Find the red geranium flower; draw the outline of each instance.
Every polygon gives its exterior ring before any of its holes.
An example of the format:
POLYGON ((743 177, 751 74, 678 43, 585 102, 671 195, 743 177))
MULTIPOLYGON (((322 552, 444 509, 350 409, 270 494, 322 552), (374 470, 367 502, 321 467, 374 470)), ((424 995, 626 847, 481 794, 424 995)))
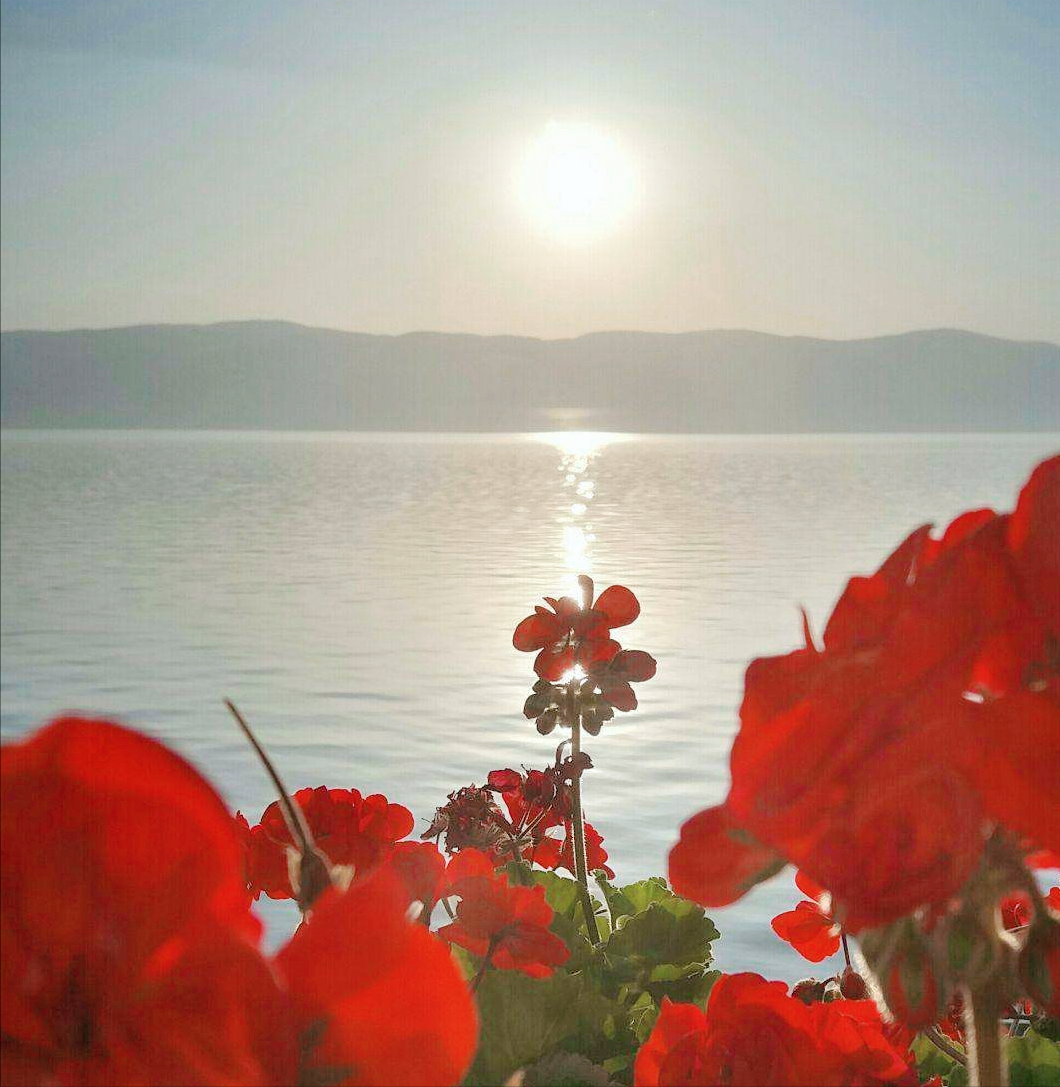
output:
POLYGON ((298 1083, 427 1085, 460 1082, 473 1054, 477 1024, 467 988, 443 943, 406 919, 408 895, 395 873, 385 871, 341 894, 331 889, 273 965, 256 950, 259 927, 248 912, 242 830, 210 786, 188 764, 152 740, 107 722, 65 718, 1 752, 0 850, 4 875, 0 896, 0 1079, 5 1083, 271 1085, 298 1083))
MULTIPOLYGON (((389 803, 380 793, 363 797, 356 789, 330 789, 322 787, 300 789, 292 798, 303 812, 317 848, 333 866, 349 866, 359 878, 374 870, 389 854, 394 844, 412 831, 415 822, 411 812, 402 805, 389 803)), ((266 807, 258 827, 251 828, 248 867, 251 888, 256 897, 262 892, 274 899, 294 898, 288 868, 288 850, 295 848, 278 801, 266 807)))
POLYGON ((732 788, 723 811, 689 821, 671 858, 671 879, 680 892, 717 906, 738 896, 779 858, 794 863, 832 891, 835 915, 850 931, 887 924, 923 906, 942 907, 957 893, 979 862, 986 834, 995 821, 1047 848, 1060 848, 1060 807, 1054 803, 1055 769, 1040 753, 1060 748, 1060 682, 1056 675, 1057 608, 1056 543, 1060 529, 1060 456, 1038 467, 1010 518, 975 510, 956 519, 938 541, 924 527, 913 533, 872 577, 851 579, 825 630, 823 650, 812 643, 787 656, 753 661, 747 672, 740 726, 731 755, 732 788), (696 859, 696 842, 743 830, 742 848, 708 859, 696 859))
POLYGON ((788 995, 786 986, 751 973, 724 976, 713 985, 705 1013, 693 1005, 674 1004, 665 998, 654 1029, 637 1056, 634 1067, 635 1087, 724 1084, 786 1087, 790 1085, 914 1084, 918 1082, 911 1054, 900 1051, 887 1036, 878 1012, 871 1002, 842 1000, 807 1004, 788 995))
POLYGON ((504 876, 494 874, 492 863, 483 855, 469 851, 454 858, 449 867, 459 865, 459 870, 447 876, 448 892, 459 897, 455 922, 439 929, 438 936, 459 945, 501 969, 516 969, 532 977, 546 977, 569 958, 569 951, 563 941, 549 930, 554 913, 546 901, 543 887, 511 886, 504 876))
POLYGON ((407 891, 389 865, 343 893, 329 889, 314 907, 311 923, 302 926, 275 959, 277 971, 290 996, 290 1019, 300 1041, 299 1076, 280 1077, 279 1082, 425 1087, 460 1083, 474 1054, 477 1037, 476 1014, 466 986, 446 946, 421 925, 406 921, 407 891))
POLYGON ((801 955, 809 961, 819 963, 837 952, 841 944, 842 927, 834 921, 829 908, 830 896, 803 873, 798 871, 795 878, 796 884, 809 898, 798 903, 795 910, 783 913, 773 918, 772 927, 779 937, 787 942, 801 955))
POLYGON ((2 782, 0 926, 0 988, 2 992, 2 1079, 4 1083, 266 1084, 286 1055, 284 1039, 270 1028, 283 1002, 266 964, 255 948, 258 926, 248 912, 242 853, 231 817, 214 791, 189 764, 150 739, 107 722, 65 717, 0 753, 2 782))
POLYGON ((594 662, 609 660, 622 648, 610 638, 610 630, 632 623, 639 616, 640 606, 634 594, 624 586, 614 585, 605 590, 592 603, 593 581, 583 575, 580 579, 587 602, 584 606, 572 597, 544 598, 550 608, 536 607, 534 613, 520 622, 513 635, 513 646, 522 652, 538 652, 533 669, 542 679, 553 682, 561 679, 578 664, 587 670, 594 662))

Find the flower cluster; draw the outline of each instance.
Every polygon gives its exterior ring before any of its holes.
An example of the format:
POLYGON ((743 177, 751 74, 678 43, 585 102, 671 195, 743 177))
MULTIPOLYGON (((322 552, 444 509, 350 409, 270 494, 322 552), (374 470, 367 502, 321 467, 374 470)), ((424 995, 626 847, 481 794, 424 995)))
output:
POLYGON ((453 923, 439 928, 438 935, 447 941, 460 945, 483 960, 483 970, 489 966, 518 970, 532 977, 545 977, 568 959, 570 953, 565 943, 549 930, 554 913, 546 902, 544 888, 512 885, 503 872, 496 873, 492 859, 475 850, 466 850, 450 860, 446 874, 446 893, 459 899, 453 923))
POLYGON ((755 660, 747 670, 740 729, 731 753, 732 784, 726 803, 689 819, 669 860, 674 889, 709 905, 725 905, 790 861, 831 894, 833 921, 862 936, 862 946, 893 1007, 912 1007, 917 1022, 935 1022, 955 984, 978 984, 1004 973, 1012 951, 1028 995, 1048 1006, 1057 996, 1049 991, 1049 963, 1055 960, 1058 925, 1041 901, 1026 858, 1034 849, 1060 849, 1060 809, 1056 797, 1060 718, 1060 456, 1037 467, 1009 516, 978 509, 958 517, 937 540, 926 525, 912 533, 871 577, 852 578, 824 630, 823 647, 815 646, 805 623, 805 647, 786 656, 755 660), (1031 898, 1029 924, 1017 946, 999 939, 1000 900, 1017 891, 1031 898), (983 949, 968 958, 959 948, 983 949))
POLYGON ((576 716, 589 734, 597 735, 604 723, 614 717, 614 710, 628 712, 638 707, 631 683, 647 681, 656 674, 656 662, 646 651, 626 650, 610 636, 613 629, 631 624, 641 612, 636 596, 624 586, 611 586, 593 600, 594 586, 592 580, 583 574, 579 579, 584 599, 581 605, 573 597, 545 598, 550 609, 539 607, 517 625, 513 638, 514 647, 524 652, 538 651, 533 667, 539 677, 524 705, 524 716, 535 721, 539 732, 548 735, 559 723, 570 727, 576 716))
POLYGON ((789 995, 784 983, 767 981, 752 973, 725 975, 713 985, 705 1011, 694 1005, 664 1002, 658 1021, 635 1061, 634 1087, 665 1087, 696 1084, 754 1085, 765 1087, 805 1085, 916 1085, 918 1081, 913 1055, 893 1041, 872 1002, 845 1000, 808 1004, 789 995))
POLYGON ((3 1027, 0 1074, 3 1083, 230 1084, 454 1084, 460 1082, 476 1048, 476 1014, 463 980, 443 942, 407 919, 409 895, 398 876, 384 865, 343 892, 328 888, 316 900, 310 919, 272 959, 259 950, 260 927, 249 911, 245 851, 235 823, 211 785, 163 745, 109 722, 65 717, 23 742, 4 746, 0 755, 3 891, 0 903, 3 1027))
MULTIPOLYGON (((317 848, 332 867, 342 867, 361 878, 375 871, 392 852, 395 843, 410 834, 415 823, 411 812, 402 805, 389 803, 384 796, 377 794, 364 797, 355 789, 329 789, 322 786, 298 790, 291 798, 300 810, 317 848)), ((247 847, 247 886, 256 900, 262 893, 273 899, 296 898, 291 878, 291 856, 297 852, 297 845, 286 822, 280 802, 275 800, 265 810, 258 824, 250 828, 240 812, 235 815, 247 847)))
MULTIPOLYGON (((447 804, 437 809, 430 825, 422 834, 423 839, 444 839, 445 852, 451 855, 470 849, 485 853, 495 865, 522 859, 546 869, 575 871, 572 846, 573 786, 593 764, 585 752, 558 760, 542 770, 532 769, 521 772, 511 769, 490 771, 486 786, 466 786, 449 794, 447 804)), ((589 867, 613 877, 600 833, 589 823, 584 828, 589 867)))

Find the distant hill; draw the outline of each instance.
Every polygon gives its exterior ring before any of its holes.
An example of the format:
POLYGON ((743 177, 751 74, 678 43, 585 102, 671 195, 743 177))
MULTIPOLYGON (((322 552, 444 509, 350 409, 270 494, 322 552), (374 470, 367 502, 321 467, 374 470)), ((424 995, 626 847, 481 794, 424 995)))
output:
POLYGON ((382 336, 307 327, 286 322, 250 321, 201 326, 165 325, 65 332, 11 331, 0 336, 1 420, 5 427, 192 428, 479 431, 579 429, 655 432, 775 432, 1060 430, 1060 346, 1039 342, 1017 342, 949 329, 848 341, 776 336, 747 331, 710 331, 675 334, 601 332, 565 340, 430 333, 382 336))

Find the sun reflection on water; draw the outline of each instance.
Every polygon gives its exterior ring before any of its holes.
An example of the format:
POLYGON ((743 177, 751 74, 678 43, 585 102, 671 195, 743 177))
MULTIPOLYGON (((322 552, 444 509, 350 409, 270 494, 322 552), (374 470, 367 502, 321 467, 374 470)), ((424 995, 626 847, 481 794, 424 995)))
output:
POLYGON ((537 433, 533 438, 555 446, 560 453, 559 472, 563 473, 563 489, 570 492, 570 502, 565 502, 557 519, 561 527, 561 556, 565 572, 560 592, 581 600, 581 591, 577 579, 580 574, 592 574, 593 563, 589 548, 596 538, 592 530, 592 525, 585 520, 595 496, 596 483, 589 475, 592 463, 606 446, 616 441, 631 440, 636 436, 603 432, 571 432, 537 433))

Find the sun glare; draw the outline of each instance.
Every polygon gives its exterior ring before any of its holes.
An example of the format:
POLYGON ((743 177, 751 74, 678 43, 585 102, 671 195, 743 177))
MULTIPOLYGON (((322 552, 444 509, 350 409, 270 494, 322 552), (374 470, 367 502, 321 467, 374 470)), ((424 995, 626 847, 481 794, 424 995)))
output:
POLYGON ((598 238, 614 231, 633 208, 637 194, 637 176, 629 157, 616 139, 604 130, 584 123, 551 122, 531 144, 519 165, 518 176, 519 195, 526 210, 539 226, 561 241, 578 241, 598 238))

